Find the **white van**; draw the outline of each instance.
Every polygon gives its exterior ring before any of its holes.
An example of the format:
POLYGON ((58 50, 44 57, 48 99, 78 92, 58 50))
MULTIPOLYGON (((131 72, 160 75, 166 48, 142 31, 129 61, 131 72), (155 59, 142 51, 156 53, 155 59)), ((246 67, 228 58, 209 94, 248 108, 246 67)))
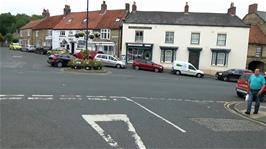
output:
POLYGON ((204 76, 204 72, 196 69, 191 63, 182 61, 175 61, 173 62, 172 71, 173 73, 178 75, 182 74, 186 75, 190 75, 198 77, 202 77, 204 76))

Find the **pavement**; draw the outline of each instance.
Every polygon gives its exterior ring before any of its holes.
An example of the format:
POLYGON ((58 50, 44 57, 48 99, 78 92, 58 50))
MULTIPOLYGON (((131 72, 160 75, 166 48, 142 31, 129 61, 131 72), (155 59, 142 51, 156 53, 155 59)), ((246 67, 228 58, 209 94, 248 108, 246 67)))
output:
POLYGON ((241 101, 239 102, 226 102, 225 104, 225 108, 230 111, 240 116, 256 123, 260 124, 264 126, 266 126, 266 102, 260 103, 260 108, 258 114, 253 114, 255 102, 253 102, 252 107, 251 114, 249 115, 245 114, 246 109, 247 107, 247 103, 245 101, 241 101))

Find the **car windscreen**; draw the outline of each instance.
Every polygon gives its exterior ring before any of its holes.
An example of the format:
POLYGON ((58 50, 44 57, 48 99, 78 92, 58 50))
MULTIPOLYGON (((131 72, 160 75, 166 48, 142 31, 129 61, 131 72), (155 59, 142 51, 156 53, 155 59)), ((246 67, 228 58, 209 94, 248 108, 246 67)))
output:
POLYGON ((251 75, 252 74, 244 74, 240 76, 240 79, 248 80, 251 75))

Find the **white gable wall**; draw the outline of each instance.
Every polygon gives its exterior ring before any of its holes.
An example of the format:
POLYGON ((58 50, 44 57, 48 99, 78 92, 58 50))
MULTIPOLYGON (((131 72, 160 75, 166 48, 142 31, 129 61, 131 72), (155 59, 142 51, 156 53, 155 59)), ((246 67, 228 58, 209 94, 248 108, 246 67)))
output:
POLYGON ((176 54, 176 59, 179 60, 188 61, 189 55, 188 47, 198 47, 203 49, 200 53, 199 69, 203 70, 207 73, 213 73, 219 70, 224 70, 232 68, 246 68, 246 63, 248 44, 249 28, 230 27, 219 27, 197 26, 192 26, 170 25, 156 25, 134 24, 123 24, 122 54, 125 55, 126 53, 126 43, 135 43, 135 30, 144 30, 144 36, 143 43, 149 43, 153 44, 153 56, 152 60, 157 63, 162 64, 167 68, 171 68, 171 64, 160 63, 160 57, 161 51, 160 46, 174 46, 178 47, 176 54), (228 65, 226 66, 212 66, 211 63, 212 57, 212 53, 211 48, 224 49, 231 49, 229 54, 228 65), (217 38, 217 34, 227 34, 226 46, 216 46, 217 38), (194 45, 190 44, 191 40, 191 33, 194 32, 200 33, 200 45, 194 45), (165 32, 172 31, 174 32, 174 44, 165 44, 165 32), (129 29, 128 26, 152 27, 152 29, 129 29))

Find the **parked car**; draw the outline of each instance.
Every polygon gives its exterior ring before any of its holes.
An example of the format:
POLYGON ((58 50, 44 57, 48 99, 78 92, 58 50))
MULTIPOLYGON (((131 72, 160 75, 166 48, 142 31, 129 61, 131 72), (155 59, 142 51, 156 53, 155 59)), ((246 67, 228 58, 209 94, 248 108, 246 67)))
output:
MULTIPOLYGON (((248 81, 249 77, 254 73, 244 73, 243 76, 242 74, 236 84, 235 89, 237 96, 243 98, 246 96, 247 92, 248 85, 248 81)), ((266 103, 266 87, 264 87, 263 90, 263 92, 261 96, 261 100, 262 102, 265 101, 266 103)), ((265 75, 264 77, 266 78, 265 75)))
MULTIPOLYGON (((97 55, 95 54, 103 54, 103 52, 102 51, 98 51, 88 50, 89 54, 88 55, 88 59, 95 59, 93 58, 97 55)), ((83 57, 84 50, 82 50, 80 51, 73 54, 73 56, 77 57, 75 58, 83 59, 84 55, 83 57)))
POLYGON ((64 67, 68 65, 68 62, 72 60, 73 59, 75 58, 71 55, 67 54, 58 55, 60 54, 53 54, 55 55, 50 55, 48 58, 47 62, 52 66, 57 67, 64 67))
POLYGON ((22 46, 20 45, 18 44, 20 43, 10 43, 9 48, 11 50, 22 50, 22 46))
POLYGON ((140 69, 144 70, 148 70, 158 72, 163 72, 164 68, 163 66, 155 63, 151 61, 145 60, 134 60, 132 65, 134 69, 138 70, 140 69))
POLYGON ((51 47, 47 46, 43 46, 45 47, 37 47, 35 51, 35 53, 39 54, 46 55, 49 50, 51 50, 51 47))
POLYGON ((111 55, 105 54, 98 54, 93 58, 97 61, 101 61, 104 66, 109 66, 119 68, 126 68, 126 66, 125 62, 122 61, 115 57, 111 55))
POLYGON ((27 45, 27 46, 22 48, 22 51, 29 52, 34 52, 36 49, 37 48, 33 45, 27 45))
POLYGON ((179 75, 184 74, 184 75, 188 75, 195 76, 200 78, 204 76, 204 72, 195 68, 191 63, 182 61, 174 61, 172 67, 172 73, 179 75))
POLYGON ((239 69, 231 69, 224 71, 220 71, 216 72, 215 76, 217 80, 230 81, 234 80, 238 80, 240 76, 244 73, 252 73, 252 71, 251 70, 239 69))

